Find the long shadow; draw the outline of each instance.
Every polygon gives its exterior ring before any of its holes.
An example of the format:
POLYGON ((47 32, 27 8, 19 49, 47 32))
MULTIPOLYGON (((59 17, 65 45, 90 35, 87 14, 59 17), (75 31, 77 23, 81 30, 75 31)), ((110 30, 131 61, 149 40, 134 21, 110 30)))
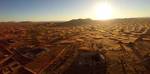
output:
POLYGON ((106 74, 106 70, 107 68, 105 58, 103 55, 98 52, 94 51, 80 51, 79 54, 75 60, 70 67, 64 74, 106 74))

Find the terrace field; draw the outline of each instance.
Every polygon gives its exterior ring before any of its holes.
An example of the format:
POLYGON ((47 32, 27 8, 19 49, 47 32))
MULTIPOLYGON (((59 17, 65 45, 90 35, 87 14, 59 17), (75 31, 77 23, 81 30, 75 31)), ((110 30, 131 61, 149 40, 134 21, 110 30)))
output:
POLYGON ((28 71, 32 74, 89 74, 150 74, 150 18, 133 18, 129 19, 119 19, 104 21, 99 21, 88 19, 78 19, 72 20, 65 22, 1 22, 0 25, 0 74, 25 74, 27 73, 21 70, 24 69, 28 71), (10 62, 6 64, 4 63, 11 58, 20 65, 19 68, 16 68, 10 71, 7 68, 10 62), (102 57, 97 57, 99 55, 102 57))

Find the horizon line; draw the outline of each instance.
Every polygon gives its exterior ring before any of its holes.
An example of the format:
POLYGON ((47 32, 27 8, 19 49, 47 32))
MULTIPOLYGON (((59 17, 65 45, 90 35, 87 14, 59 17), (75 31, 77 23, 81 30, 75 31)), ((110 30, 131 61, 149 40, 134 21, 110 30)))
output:
POLYGON ((69 21, 75 19, 89 19, 99 21, 106 21, 113 20, 126 19, 139 19, 150 18, 150 17, 125 17, 121 18, 113 18, 102 20, 103 19, 99 19, 85 18, 75 18, 68 20, 51 20, 47 21, 49 20, 45 21, 45 20, 38 21, 34 20, 36 21, 30 20, 32 21, 28 20, 16 21, 10 21, 12 20, 8 21, 0 21, 0 23, 4 22, 8 23, 6 22, 19 22, 17 23, 21 22, 19 23, 24 22, 64 22, 69 21))

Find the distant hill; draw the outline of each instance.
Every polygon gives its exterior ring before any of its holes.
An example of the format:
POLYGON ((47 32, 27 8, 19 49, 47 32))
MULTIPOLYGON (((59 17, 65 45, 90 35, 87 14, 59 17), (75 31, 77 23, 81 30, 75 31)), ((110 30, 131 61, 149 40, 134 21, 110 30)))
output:
POLYGON ((93 23, 94 21, 90 19, 72 19, 72 20, 65 22, 57 23, 57 25, 70 26, 74 26, 86 24, 93 23))

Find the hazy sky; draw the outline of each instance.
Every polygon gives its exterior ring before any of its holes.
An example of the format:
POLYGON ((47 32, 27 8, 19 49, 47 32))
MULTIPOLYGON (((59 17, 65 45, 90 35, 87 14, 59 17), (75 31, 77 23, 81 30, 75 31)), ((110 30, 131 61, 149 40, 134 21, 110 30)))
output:
MULTIPOLYGON (((0 0, 0 21, 51 21, 64 20, 68 20, 78 18, 90 18, 95 19, 95 13, 96 11, 94 9, 95 5, 102 2, 106 0, 0 0)), ((143 17, 150 17, 150 0, 107 0, 111 6, 113 11, 112 16, 112 18, 118 18, 143 17)))

